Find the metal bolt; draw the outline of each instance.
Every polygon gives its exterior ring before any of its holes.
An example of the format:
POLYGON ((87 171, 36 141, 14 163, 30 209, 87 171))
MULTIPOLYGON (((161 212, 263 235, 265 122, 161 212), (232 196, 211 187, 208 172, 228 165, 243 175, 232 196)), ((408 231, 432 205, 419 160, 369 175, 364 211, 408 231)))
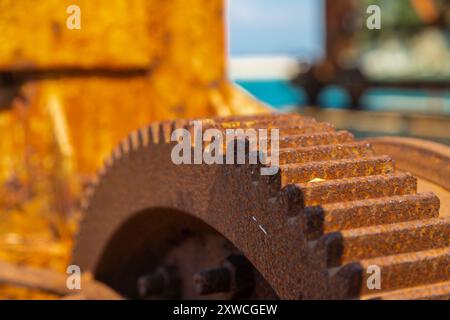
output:
POLYGON ((174 267, 161 267, 154 272, 150 274, 144 275, 138 278, 137 283, 137 289, 140 297, 144 298, 150 296, 161 296, 165 298, 177 298, 179 294, 180 288, 180 282, 177 271, 174 267))
POLYGON ((142 276, 138 278, 137 285, 138 292, 141 297, 146 297, 150 295, 158 295, 163 293, 164 289, 164 277, 161 273, 157 272, 155 272, 155 273, 147 275, 142 276))
POLYGON ((194 286, 197 294, 202 295, 217 293, 229 293, 230 297, 234 297, 239 298, 247 295, 252 290, 254 283, 253 267, 251 265, 243 255, 232 254, 226 258, 222 267, 202 271, 194 275, 194 286))
POLYGON ((224 292, 229 292, 231 285, 231 273, 229 269, 225 267, 221 267, 219 268, 206 270, 198 273, 194 275, 194 284, 196 292, 201 295, 217 293, 224 292))

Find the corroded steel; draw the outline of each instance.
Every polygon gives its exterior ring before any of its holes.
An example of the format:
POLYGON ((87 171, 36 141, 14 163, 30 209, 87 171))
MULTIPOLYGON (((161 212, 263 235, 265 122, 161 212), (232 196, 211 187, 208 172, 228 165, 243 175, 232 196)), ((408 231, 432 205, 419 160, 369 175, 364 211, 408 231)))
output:
POLYGON ((387 153, 394 156, 401 165, 403 170, 408 170, 419 176, 436 183, 450 191, 450 148, 440 144, 415 138, 393 137, 382 137, 369 139, 377 152, 387 153))
MULTIPOLYGON (((400 298, 405 299, 448 298, 450 275, 450 219, 439 217, 439 200, 433 193, 417 193, 417 179, 409 173, 396 172, 391 157, 373 154, 371 147, 367 142, 356 142, 348 132, 334 130, 332 126, 295 115, 267 115, 263 116, 202 120, 206 127, 220 128, 279 128, 284 133, 280 142, 281 166, 276 176, 261 176, 254 165, 173 165, 170 155, 174 143, 169 142, 169 134, 175 127, 191 127, 192 121, 165 122, 151 125, 132 134, 119 145, 106 164, 85 200, 86 215, 82 224, 74 254, 74 261, 120 291, 127 288, 125 273, 132 278, 168 263, 176 263, 184 252, 181 266, 186 269, 200 266, 198 254, 212 255, 205 263, 210 267, 194 271, 218 268, 225 256, 217 246, 206 250, 204 246, 215 241, 207 235, 221 236, 234 245, 233 250, 242 254, 262 277, 255 281, 253 292, 262 291, 266 282, 283 299, 347 298, 378 299, 400 298), (367 286, 367 267, 377 264, 381 269, 381 289, 372 292, 367 286), (174 253, 174 249, 194 240, 198 243, 174 253), (151 257, 140 261, 136 256, 151 257)), ((180 298, 193 297, 188 288, 184 288, 180 298)))

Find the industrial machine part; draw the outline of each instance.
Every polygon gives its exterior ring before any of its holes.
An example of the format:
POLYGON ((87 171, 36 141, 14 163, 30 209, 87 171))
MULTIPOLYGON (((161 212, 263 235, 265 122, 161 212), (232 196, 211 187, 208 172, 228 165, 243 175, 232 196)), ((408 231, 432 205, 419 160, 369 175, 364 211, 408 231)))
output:
MULTIPOLYGON (((439 215, 440 201, 434 192, 417 192, 418 183, 424 191, 443 182, 424 170, 426 183, 407 172, 396 169, 390 156, 375 154, 368 141, 356 141, 348 131, 336 131, 332 125, 296 114, 204 119, 204 124, 222 130, 229 128, 280 128, 280 171, 274 176, 260 176, 260 165, 174 165, 170 157, 174 142, 170 142, 170 133, 175 127, 191 127, 190 119, 156 123, 134 132, 117 147, 86 194, 84 204, 85 212, 74 251, 73 262, 125 296, 131 298, 200 298, 365 299, 425 299, 450 298, 450 219, 447 211, 439 215), (381 286, 375 289, 368 285, 373 268, 380 268, 381 286)), ((435 168, 449 181, 448 170, 450 151, 441 147, 441 164, 435 168)), ((445 183, 437 189, 442 201, 448 201, 448 187, 445 183)), ((412 158, 427 164, 430 153, 419 153, 412 158)), ((432 170, 435 161, 430 161, 427 169, 432 170)), ((384 144, 376 141, 377 148, 384 144)))

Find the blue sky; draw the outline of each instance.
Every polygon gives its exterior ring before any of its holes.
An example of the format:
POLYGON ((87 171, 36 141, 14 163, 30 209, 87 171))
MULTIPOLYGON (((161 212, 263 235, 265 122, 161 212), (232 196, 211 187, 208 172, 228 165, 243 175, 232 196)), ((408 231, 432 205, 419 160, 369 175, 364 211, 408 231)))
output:
POLYGON ((315 59, 323 55, 324 37, 324 23, 323 0, 229 0, 229 42, 231 56, 253 54, 287 54, 315 59))

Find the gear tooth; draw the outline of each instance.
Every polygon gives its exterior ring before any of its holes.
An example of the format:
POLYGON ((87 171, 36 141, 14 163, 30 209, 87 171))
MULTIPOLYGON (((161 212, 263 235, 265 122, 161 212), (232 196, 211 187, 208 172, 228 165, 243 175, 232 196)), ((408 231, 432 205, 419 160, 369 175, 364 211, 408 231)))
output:
POLYGON ((160 132, 159 125, 160 127, 159 121, 158 123, 154 123, 149 126, 148 129, 147 133, 148 135, 148 140, 149 144, 158 144, 159 142, 159 130, 160 132))
POLYGON ((141 146, 145 147, 153 143, 153 137, 150 125, 147 125, 139 130, 138 133, 140 144, 141 146))
POLYGON ((394 164, 391 158, 387 156, 371 156, 354 159, 350 159, 308 162, 304 164, 294 164, 282 165, 281 168, 284 184, 295 183, 305 183, 315 179, 328 180, 334 180, 353 177, 360 177, 384 174, 389 174, 394 172, 394 164))
POLYGON ((114 160, 118 160, 121 159, 122 155, 122 144, 120 144, 115 147, 113 152, 114 160))
POLYGON ((81 211, 85 211, 87 210, 89 206, 89 202, 86 199, 82 199, 80 203, 80 207, 81 211))
MULTIPOLYGON (((183 129, 189 131, 189 127, 186 123, 185 121, 181 122, 174 122, 174 123, 171 130, 172 130, 169 137, 171 142, 172 142, 172 134, 176 131, 174 130, 183 129)), ((179 139, 183 136, 183 134, 177 133, 176 138, 179 139)))
POLYGON ((437 283, 416 286, 409 288, 398 289, 396 290, 384 293, 375 293, 371 292, 368 294, 361 297, 362 300, 450 300, 450 281, 445 281, 437 283))
POLYGON ((171 134, 177 127, 176 125, 176 121, 171 120, 165 121, 164 121, 158 124, 158 143, 161 144, 169 143, 171 139, 171 134))
POLYGON ((105 176, 106 174, 106 169, 104 165, 102 166, 101 166, 97 173, 97 176, 99 179, 105 176))
POLYGON ((282 127, 278 128, 279 132, 280 138, 288 137, 294 135, 300 135, 317 133, 322 132, 327 132, 331 133, 335 132, 335 127, 329 123, 324 122, 322 123, 305 123, 298 126, 292 125, 286 127, 282 127))
POLYGON ((391 224, 423 219, 437 218, 439 215, 439 200, 433 193, 421 193, 361 200, 357 200, 346 202, 340 202, 329 204, 323 204, 320 206, 306 207, 302 213, 305 220, 305 227, 304 232, 307 238, 311 240, 316 239, 326 233, 335 232, 356 228, 368 227, 370 226, 391 224))
POLYGON ((432 248, 442 248, 449 245, 450 229, 450 218, 431 218, 384 225, 380 225, 344 230, 329 233, 321 237, 318 242, 318 245, 323 246, 326 258, 327 267, 334 267, 355 261, 399 254, 422 251, 432 248), (370 246, 370 250, 366 249, 370 246))
POLYGON ((137 130, 137 137, 138 145, 144 147, 146 146, 146 141, 148 138, 148 137, 145 133, 146 126, 137 130))
POLYGON ((306 147, 283 149, 280 153, 280 164, 290 164, 294 163, 299 164, 304 164, 310 162, 319 162, 343 159, 353 159, 371 156, 373 156, 373 150, 366 142, 362 141, 358 142, 354 142, 338 144, 319 145, 319 146, 306 147))
POLYGON ((297 148, 314 147, 327 145, 331 145, 339 143, 347 143, 354 142, 354 138, 352 134, 347 131, 339 131, 335 132, 322 132, 301 134, 284 137, 280 139, 280 148, 284 149, 289 148, 297 148))
POLYGON ((141 146, 139 139, 138 130, 134 130, 128 137, 129 141, 128 142, 131 147, 130 151, 131 150, 135 151, 136 150, 141 146))
POLYGON ((185 130, 190 133, 191 133, 191 126, 189 121, 188 123, 184 123, 180 128, 184 129, 185 130))
POLYGON ((161 122, 158 127, 158 143, 160 144, 164 144, 166 141, 166 135, 165 131, 167 123, 165 122, 161 122))
POLYGON ((184 128, 185 126, 189 125, 189 123, 193 120, 191 119, 186 119, 188 120, 184 120, 179 122, 179 126, 180 128, 184 128))
POLYGON ((156 139, 157 135, 155 133, 155 126, 156 128, 157 124, 153 123, 148 126, 148 127, 144 129, 145 133, 146 137, 147 135, 148 145, 151 145, 156 143, 156 139))
POLYGON ((193 133, 192 120, 189 121, 183 124, 182 128, 186 130, 190 135, 191 139, 191 144, 192 146, 194 142, 193 139, 193 133))
POLYGON ((183 124, 182 128, 187 130, 190 131, 191 126, 191 122, 190 121, 188 122, 184 124, 183 124))
POLYGON ((128 154, 131 149, 131 139, 130 141, 131 135, 128 135, 125 139, 124 138, 120 144, 120 147, 122 156, 128 154))
POLYGON ((282 188, 281 192, 281 196, 282 202, 285 206, 287 216, 292 217, 297 215, 305 207, 304 202, 303 195, 301 189, 297 185, 293 184, 289 184, 282 188))
POLYGON ((450 258, 450 250, 446 247, 444 248, 435 248, 421 251, 397 254, 369 259, 365 259, 328 270, 333 270, 332 279, 336 284, 344 282, 349 291, 346 297, 356 297, 375 293, 366 285, 368 277, 372 274, 366 272, 370 266, 377 266, 382 270, 381 275, 381 287, 376 293, 387 292, 398 289, 412 288, 423 285, 437 283, 448 280, 450 275, 450 268, 448 268, 448 262, 450 258))
POLYGON ((181 119, 177 119, 173 121, 173 130, 180 128, 183 128, 184 126, 188 121, 188 120, 181 119))
POLYGON ((92 186, 87 187, 85 191, 85 195, 86 197, 91 198, 94 193, 95 193, 95 189, 94 186, 90 185, 92 186))
POLYGON ((166 141, 169 142, 171 142, 172 138, 172 134, 175 130, 179 128, 179 123, 178 125, 177 121, 172 121, 170 124, 170 131, 168 132, 168 136, 166 141))
POLYGON ((209 129, 210 128, 216 128, 220 126, 222 126, 212 119, 202 119, 202 129, 205 130, 209 129))
POLYGON ((108 168, 112 167, 112 166, 114 163, 114 154, 112 153, 105 158, 104 165, 105 169, 108 168))
POLYGON ((95 192, 95 188, 94 186, 91 186, 87 187, 83 194, 83 196, 80 205, 81 210, 84 211, 89 207, 92 197, 95 192))
POLYGON ((95 174, 92 178, 90 182, 93 187, 99 186, 98 185, 100 180, 98 179, 100 178, 98 174, 99 173, 95 174))
POLYGON ((313 182, 302 183, 297 185, 302 191, 305 206, 313 206, 322 205, 330 203, 345 202, 351 201, 394 196, 398 195, 415 194, 417 189, 417 180, 411 175, 407 173, 398 173, 396 174, 390 174, 376 175, 365 177, 360 177, 346 178, 334 180, 328 180, 313 182), (339 192, 334 191, 339 189, 339 192))

